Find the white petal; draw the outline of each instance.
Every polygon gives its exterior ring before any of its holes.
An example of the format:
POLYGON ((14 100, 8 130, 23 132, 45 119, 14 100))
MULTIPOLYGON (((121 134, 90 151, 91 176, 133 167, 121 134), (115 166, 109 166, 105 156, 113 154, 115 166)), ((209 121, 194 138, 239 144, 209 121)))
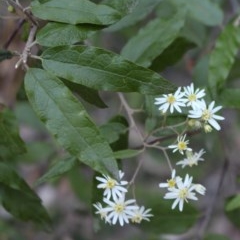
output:
POLYGON ((211 117, 218 120, 224 120, 225 118, 221 116, 217 115, 216 116, 215 114, 211 117))
POLYGON ((215 129, 219 131, 221 128, 220 126, 217 122, 217 121, 212 118, 213 119, 211 119, 208 121, 215 129))
POLYGON ((174 106, 177 111, 181 113, 182 111, 180 107, 179 109, 179 106, 175 104, 174 106))
POLYGON ((116 224, 117 221, 119 216, 115 213, 112 220, 112 224, 116 224))
POLYGON ((168 187, 168 183, 160 183, 159 186, 160 188, 164 188, 168 187))
POLYGON ((179 202, 179 210, 182 211, 183 210, 184 200, 182 198, 179 202))
POLYGON ((174 209, 176 207, 180 200, 178 197, 173 203, 172 205, 172 209, 174 209))

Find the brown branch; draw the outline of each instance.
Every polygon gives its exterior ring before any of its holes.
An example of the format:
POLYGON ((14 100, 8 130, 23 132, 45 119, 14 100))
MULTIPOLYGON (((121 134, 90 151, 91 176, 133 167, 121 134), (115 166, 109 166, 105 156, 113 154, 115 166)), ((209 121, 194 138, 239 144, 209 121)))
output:
POLYGON ((3 45, 3 49, 6 49, 6 51, 16 36, 18 32, 22 27, 25 22, 25 19, 21 19, 18 23, 18 24, 12 33, 7 40, 3 45))
MULTIPOLYGON (((163 137, 157 138, 146 143, 149 145, 153 145, 157 143, 159 143, 172 139, 176 138, 179 135, 177 133, 171 134, 163 137)), ((199 129, 197 130, 187 131, 184 133, 188 136, 192 136, 197 134, 200 133, 201 130, 199 129)), ((138 148, 141 148, 142 146, 141 147, 139 146, 138 148)))
POLYGON ((31 11, 28 10, 28 8, 23 8, 23 6, 18 2, 20 1, 8 0, 7 1, 7 2, 14 6, 14 7, 18 9, 26 16, 26 20, 27 20, 31 23, 36 26, 38 26, 38 22, 35 19, 31 12, 31 11))

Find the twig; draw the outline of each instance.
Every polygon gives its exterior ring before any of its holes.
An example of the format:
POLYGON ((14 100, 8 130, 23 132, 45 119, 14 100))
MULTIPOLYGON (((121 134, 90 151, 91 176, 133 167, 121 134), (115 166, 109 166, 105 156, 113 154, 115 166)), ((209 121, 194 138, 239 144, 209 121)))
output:
POLYGON ((132 185, 134 182, 139 171, 140 170, 143 163, 144 158, 140 158, 142 159, 140 160, 137 167, 131 180, 129 181, 129 185, 132 185))
POLYGON ((150 148, 154 148, 158 149, 162 151, 167 161, 169 167, 172 173, 173 168, 169 157, 166 151, 166 148, 164 147, 158 146, 160 145, 152 144, 154 145, 145 144, 145 146, 150 148))
POLYGON ((21 11, 26 17, 26 18, 22 20, 16 29, 10 37, 4 46, 7 48, 15 36, 22 25, 26 20, 31 24, 31 28, 26 44, 22 53, 21 55, 20 53, 20 58, 16 64, 15 63, 15 68, 18 68, 22 63, 26 70, 27 68, 28 70, 27 62, 28 58, 30 55, 30 51, 32 47, 35 43, 34 40, 38 26, 38 22, 37 22, 29 9, 30 8, 23 8, 23 7, 18 0, 6 0, 7 3, 12 5, 13 6, 17 9, 21 11))
POLYGON ((18 9, 25 15, 27 20, 31 23, 36 26, 38 26, 38 22, 36 21, 32 15, 32 14, 29 10, 29 8, 23 8, 21 4, 20 5, 19 1, 15 0, 17 1, 11 0, 7 0, 7 2, 14 6, 14 7, 18 9))
POLYGON ((18 23, 18 24, 12 33, 9 37, 6 42, 3 46, 3 49, 8 49, 9 46, 14 39, 18 32, 21 28, 25 22, 25 19, 21 19, 18 23))
POLYGON ((118 95, 120 99, 121 103, 125 110, 129 119, 130 123, 130 128, 134 128, 138 134, 142 142, 144 142, 144 138, 143 138, 142 134, 137 126, 135 121, 133 117, 134 116, 132 116, 135 111, 129 107, 129 106, 124 97, 122 93, 118 93, 118 95))
POLYGON ((31 28, 25 47, 18 62, 15 65, 16 70, 23 62, 23 64, 25 67, 26 69, 27 65, 26 65, 28 57, 30 53, 31 47, 33 46, 35 35, 37 30, 37 26, 35 25, 34 24, 31 28))
MULTIPOLYGON (((169 140, 173 138, 175 138, 179 135, 176 133, 162 137, 157 138, 146 143, 149 145, 154 145, 154 144, 163 142, 167 140, 169 140)), ((191 131, 187 131, 185 132, 187 136, 192 136, 197 134, 201 131, 199 130, 195 130, 191 131)), ((141 148, 141 146, 137 147, 140 148, 141 148)))

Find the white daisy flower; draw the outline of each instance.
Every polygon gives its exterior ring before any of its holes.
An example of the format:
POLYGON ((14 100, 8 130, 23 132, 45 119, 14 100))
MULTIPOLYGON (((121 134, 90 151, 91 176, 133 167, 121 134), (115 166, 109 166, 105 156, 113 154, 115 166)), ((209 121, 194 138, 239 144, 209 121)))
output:
POLYGON ((112 201, 106 198, 103 199, 104 202, 109 205, 104 210, 108 212, 108 213, 106 217, 106 221, 111 222, 111 224, 115 225, 118 221, 122 227, 124 224, 125 223, 129 223, 129 219, 131 219, 134 215, 134 211, 138 210, 139 206, 135 205, 136 200, 134 199, 132 199, 125 201, 125 194, 122 194, 122 196, 118 198, 117 198, 112 201))
POLYGON ((172 205, 172 209, 174 209, 179 203, 179 210, 182 211, 183 209, 184 202, 188 202, 188 199, 194 200, 198 200, 198 199, 195 195, 196 193, 192 192, 196 189, 195 188, 192 184, 192 177, 189 177, 188 173, 185 177, 184 181, 177 181, 176 185, 178 186, 175 188, 169 188, 168 191, 170 191, 166 193, 164 197, 166 199, 175 199, 172 205))
MULTIPOLYGON (((94 213, 101 215, 100 216, 103 221, 104 218, 105 222, 107 222, 106 218, 107 216, 107 212, 100 202, 95 203, 97 204, 93 204, 93 206, 98 210, 94 213)), ((109 221, 108 223, 110 223, 109 221)))
POLYGON ((182 155, 184 152, 182 151, 192 151, 192 149, 187 147, 187 146, 189 142, 189 140, 185 140, 186 136, 186 134, 182 136, 178 136, 177 139, 177 144, 171 145, 167 147, 174 150, 172 151, 174 152, 179 151, 182 155))
POLYGON ((159 110, 160 110, 164 113, 166 113, 169 107, 170 109, 170 113, 173 113, 174 109, 179 112, 183 112, 182 111, 180 107, 186 107, 184 98, 183 100, 184 92, 181 92, 181 88, 180 86, 174 94, 170 93, 171 94, 163 94, 163 97, 157 98, 154 99, 156 100, 155 103, 156 105, 160 105, 159 110))
POLYGON ((146 211, 144 206, 142 206, 138 208, 139 209, 133 211, 134 215, 131 217, 131 221, 134 223, 141 223, 142 220, 150 221, 149 218, 150 217, 154 216, 153 215, 148 213, 152 210, 150 209, 146 209, 146 211))
POLYGON ((217 130, 220 130, 221 128, 217 121, 215 120, 224 120, 224 117, 214 114, 222 108, 222 106, 218 106, 214 108, 215 102, 213 101, 210 103, 208 107, 207 107, 206 103, 202 98, 201 103, 202 104, 199 104, 198 108, 194 109, 189 111, 189 113, 188 117, 191 118, 196 118, 201 119, 206 125, 207 123, 209 124, 217 130))
POLYGON ((159 186, 161 188, 174 188, 176 186, 176 182, 181 180, 181 177, 177 176, 176 175, 176 170, 174 169, 172 170, 171 179, 167 180, 167 182, 165 183, 160 183, 159 186))
POLYGON ((115 199, 118 198, 122 196, 122 194, 127 192, 127 189, 124 187, 123 186, 128 184, 128 182, 127 181, 123 181, 121 180, 124 175, 125 174, 121 171, 119 171, 120 182, 117 181, 109 176, 103 175, 103 177, 96 177, 97 180, 101 182, 101 183, 97 185, 97 188, 100 188, 105 189, 103 195, 108 199, 110 199, 112 196, 114 200, 115 199))
POLYGON ((202 155, 206 152, 202 149, 198 152, 194 152, 194 153, 191 151, 186 151, 186 158, 185 158, 182 160, 177 162, 176 165, 182 165, 182 169, 183 168, 187 166, 193 167, 191 166, 196 165, 198 165, 199 160, 200 161, 204 161, 204 158, 203 160, 202 155))
POLYGON ((186 106, 190 106, 194 109, 200 106, 198 105, 202 103, 201 102, 200 99, 205 96, 205 91, 204 89, 200 90, 198 87, 195 91, 194 89, 194 85, 192 82, 191 85, 186 87, 184 87, 184 91, 186 98, 186 106))

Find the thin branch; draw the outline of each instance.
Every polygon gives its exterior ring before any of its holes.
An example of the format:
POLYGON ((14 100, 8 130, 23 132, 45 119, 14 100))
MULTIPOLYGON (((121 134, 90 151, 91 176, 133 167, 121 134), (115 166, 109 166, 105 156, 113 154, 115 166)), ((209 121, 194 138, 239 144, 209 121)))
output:
POLYGON ((3 49, 8 49, 9 46, 16 36, 18 32, 22 27, 25 22, 25 19, 21 19, 18 23, 16 27, 12 33, 9 37, 6 42, 3 46, 3 49))
POLYGON ((137 126, 135 121, 133 117, 133 113, 135 112, 134 110, 130 108, 124 97, 122 93, 118 93, 118 95, 120 99, 121 103, 125 110, 129 119, 130 123, 130 128, 134 128, 135 130, 138 134, 142 142, 144 142, 144 139, 142 134, 137 126))
POLYGON ((37 26, 35 25, 34 24, 31 28, 25 47, 22 53, 19 61, 15 64, 15 68, 17 69, 22 63, 26 69, 27 67, 27 65, 26 65, 28 57, 30 54, 31 47, 33 46, 35 35, 37 30, 37 26))
POLYGON ((165 147, 162 147, 158 145, 154 144, 153 145, 145 144, 145 146, 149 148, 153 148, 158 149, 162 151, 167 161, 169 167, 172 173, 173 168, 169 157, 168 155, 165 147))
POLYGON ((20 1, 15 0, 17 1, 11 0, 7 0, 8 3, 12 5, 16 8, 20 10, 26 17, 27 20, 31 23, 36 26, 38 26, 38 22, 37 22, 32 14, 29 10, 29 8, 23 8, 23 6, 18 2, 20 1))
MULTIPOLYGON (((154 145, 154 144, 163 142, 177 137, 179 135, 176 133, 174 134, 173 134, 162 137, 157 138, 146 143, 149 145, 154 145)), ((197 130, 187 131, 184 133, 188 136, 192 136, 197 134, 200 133, 200 129, 197 130)), ((141 148, 141 146, 137 147, 140 148, 141 148)))
POLYGON ((141 158, 136 169, 132 178, 129 182, 129 185, 132 185, 134 183, 138 173, 141 168, 141 167, 143 163, 144 158, 141 158))

